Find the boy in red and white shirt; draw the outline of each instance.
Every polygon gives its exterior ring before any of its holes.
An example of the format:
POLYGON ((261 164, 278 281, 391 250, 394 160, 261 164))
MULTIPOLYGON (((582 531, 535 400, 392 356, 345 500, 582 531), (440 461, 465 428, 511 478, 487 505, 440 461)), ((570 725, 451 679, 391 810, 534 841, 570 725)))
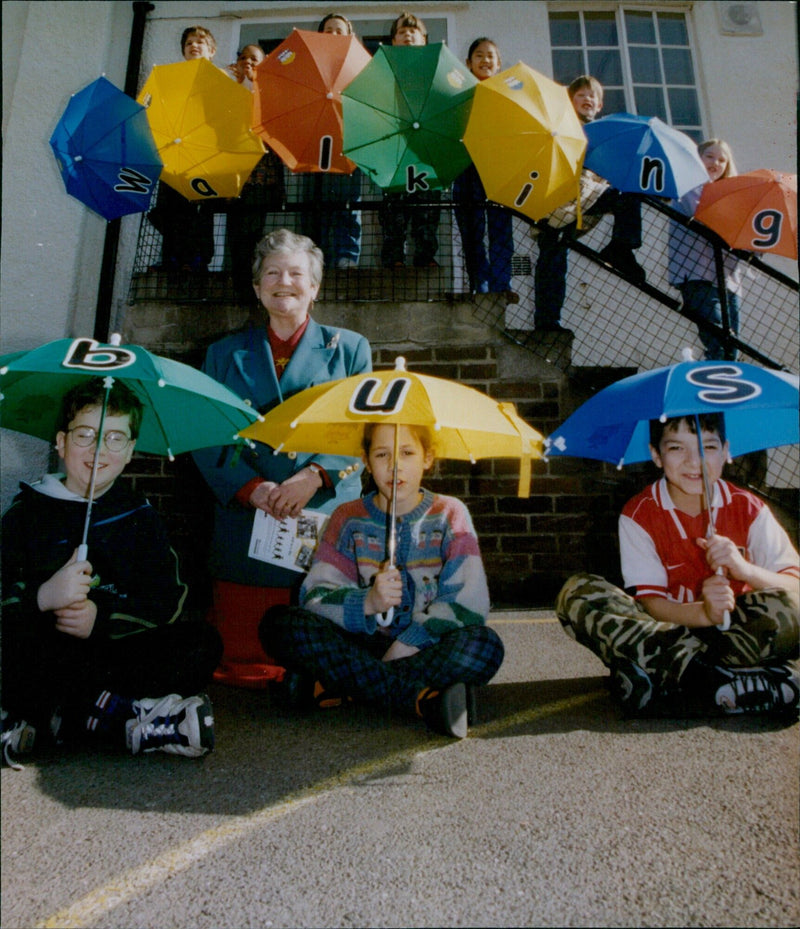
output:
POLYGON ((649 714, 692 704, 697 709, 727 713, 796 711, 800 689, 797 661, 800 564, 797 551, 767 506, 757 496, 720 478, 728 453, 723 414, 708 414, 700 417, 704 455, 712 494, 713 534, 708 536, 709 517, 704 505, 704 485, 694 417, 651 422, 651 456, 665 476, 627 502, 619 519, 619 533, 624 592, 596 575, 578 575, 568 580, 558 597, 557 612, 567 632, 592 650, 610 667, 612 689, 628 712, 649 714), (720 629, 728 612, 731 618, 729 631, 720 629))

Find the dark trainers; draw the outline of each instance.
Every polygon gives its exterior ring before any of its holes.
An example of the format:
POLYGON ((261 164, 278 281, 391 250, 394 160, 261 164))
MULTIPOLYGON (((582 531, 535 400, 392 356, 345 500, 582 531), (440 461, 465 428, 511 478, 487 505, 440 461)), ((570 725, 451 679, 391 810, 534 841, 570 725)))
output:
POLYGON ((634 715, 646 710, 654 695, 653 683, 647 673, 635 662, 625 659, 618 658, 611 665, 610 689, 613 697, 618 701, 625 712, 634 715))
POLYGON ((3 709, 0 713, 2 720, 2 744, 3 758, 10 767, 16 770, 21 770, 23 766, 14 761, 13 754, 22 754, 29 753, 33 747, 36 732, 35 728, 22 719, 16 719, 3 709))
POLYGON ((600 259, 609 264, 618 270, 638 284, 643 284, 646 280, 645 272, 637 261, 631 248, 611 242, 600 251, 599 255, 600 259))
POLYGON ((126 743, 132 754, 160 751, 191 757, 199 757, 214 749, 214 722, 211 702, 205 694, 184 698, 174 693, 161 698, 136 700, 133 705, 138 716, 126 722, 126 743))
POLYGON ((315 708, 326 709, 341 706, 344 701, 351 702, 349 697, 342 697, 325 689, 323 685, 311 676, 287 670, 282 680, 270 685, 271 692, 279 706, 285 709, 307 711, 315 708))
POLYGON ((456 683, 448 688, 441 690, 426 687, 418 694, 416 702, 416 712, 432 731, 458 738, 465 738, 468 730, 468 712, 466 686, 462 683, 456 683))
POLYGON ((715 667, 714 670, 722 682, 717 688, 713 700, 725 715, 741 714, 784 713, 797 712, 800 701, 798 682, 787 665, 741 668, 715 667))

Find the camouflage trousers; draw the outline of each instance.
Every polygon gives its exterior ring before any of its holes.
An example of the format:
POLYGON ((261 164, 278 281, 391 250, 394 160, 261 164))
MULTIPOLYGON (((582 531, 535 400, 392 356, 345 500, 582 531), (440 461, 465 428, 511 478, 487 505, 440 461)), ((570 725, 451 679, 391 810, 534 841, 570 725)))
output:
POLYGON ((714 627, 690 628, 653 619, 635 599, 600 576, 583 573, 572 576, 565 584, 556 599, 556 612, 567 634, 592 651, 610 668, 616 658, 633 661, 647 672, 655 686, 663 691, 673 689, 691 660, 698 654, 711 664, 733 667, 750 667, 768 663, 785 663, 798 658, 798 597, 792 593, 776 589, 756 591, 740 595, 731 614, 730 629, 724 632, 714 627))

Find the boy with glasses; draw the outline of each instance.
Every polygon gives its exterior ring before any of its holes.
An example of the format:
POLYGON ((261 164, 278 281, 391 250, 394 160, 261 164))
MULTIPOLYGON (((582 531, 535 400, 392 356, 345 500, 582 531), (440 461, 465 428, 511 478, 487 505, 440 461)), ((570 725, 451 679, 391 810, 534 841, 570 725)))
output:
POLYGON ((36 483, 25 483, 2 519, 2 744, 7 762, 11 752, 31 750, 34 737, 41 744, 49 730, 58 742, 75 741, 79 736, 106 737, 134 753, 159 751, 196 757, 213 748, 212 706, 205 695, 182 698, 179 694, 195 694, 206 686, 222 652, 217 632, 204 624, 179 621, 188 588, 179 579, 177 560, 158 515, 143 496, 116 481, 132 457, 143 414, 142 403, 124 383, 115 382, 109 394, 93 490, 88 560, 79 560, 77 546, 82 538, 105 392, 104 378, 88 378, 63 396, 55 445, 65 474, 49 474, 36 483))

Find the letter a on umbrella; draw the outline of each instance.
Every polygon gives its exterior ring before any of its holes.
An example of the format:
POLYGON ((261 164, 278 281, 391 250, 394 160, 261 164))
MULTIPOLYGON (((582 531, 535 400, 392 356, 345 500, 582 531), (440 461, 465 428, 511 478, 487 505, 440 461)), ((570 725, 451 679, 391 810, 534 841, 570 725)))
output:
POLYGON ((154 67, 138 98, 147 109, 147 116, 164 168, 161 179, 191 201, 219 197, 237 197, 253 169, 264 154, 263 143, 252 130, 252 94, 204 58, 154 67))

